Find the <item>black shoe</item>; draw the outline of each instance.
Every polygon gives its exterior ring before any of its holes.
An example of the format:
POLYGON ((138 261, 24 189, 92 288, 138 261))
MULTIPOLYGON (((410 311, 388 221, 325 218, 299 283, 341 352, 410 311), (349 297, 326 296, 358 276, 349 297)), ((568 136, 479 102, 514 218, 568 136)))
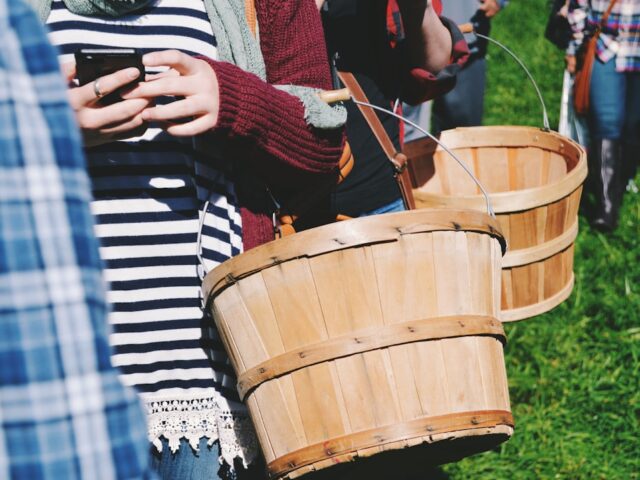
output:
POLYGON ((592 190, 595 200, 595 206, 590 219, 591 227, 604 232, 611 232, 617 227, 618 215, 625 189, 624 174, 622 162, 621 146, 618 140, 603 139, 593 141, 589 154, 589 161, 592 190))

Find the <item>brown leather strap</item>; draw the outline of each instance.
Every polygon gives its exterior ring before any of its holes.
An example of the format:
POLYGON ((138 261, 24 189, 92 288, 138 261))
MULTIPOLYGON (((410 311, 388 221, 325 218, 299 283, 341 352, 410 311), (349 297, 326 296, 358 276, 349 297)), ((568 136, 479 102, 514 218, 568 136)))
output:
POLYGON ((617 0, 611 0, 609 5, 602 18, 597 31, 597 35, 599 36, 603 27, 605 26, 611 14, 614 7, 617 2, 617 0))
POLYGON ((475 429, 490 428, 502 425, 512 427, 516 426, 511 412, 503 410, 487 410, 463 412, 446 415, 420 418, 412 421, 368 430, 334 438, 324 442, 317 443, 282 456, 269 463, 267 467, 270 478, 280 477, 300 468, 317 462, 371 447, 380 446, 411 439, 452 432, 475 429))
MULTIPOLYGON (((410 177, 406 167, 408 161, 406 156, 396 150, 393 144, 376 113, 373 108, 358 104, 359 109, 388 159, 394 165, 395 177, 399 186, 406 209, 415 209, 415 203, 413 197, 410 177)), ((362 89, 354 75, 348 72, 338 72, 339 78, 349 90, 354 99, 361 102, 370 103, 365 93, 362 89)))
POLYGON ((593 36, 589 41, 590 43, 588 49, 595 58, 596 47, 597 41, 611 14, 614 7, 618 0, 611 0, 600 22, 597 27, 593 36))
POLYGON ((497 337, 504 342, 505 334, 501 322, 493 317, 470 315, 460 315, 456 316, 437 317, 402 323, 370 328, 289 351, 274 357, 241 373, 238 378, 237 389, 243 401, 249 392, 264 382, 306 367, 334 359, 397 345, 421 341, 479 335, 489 335, 497 337))

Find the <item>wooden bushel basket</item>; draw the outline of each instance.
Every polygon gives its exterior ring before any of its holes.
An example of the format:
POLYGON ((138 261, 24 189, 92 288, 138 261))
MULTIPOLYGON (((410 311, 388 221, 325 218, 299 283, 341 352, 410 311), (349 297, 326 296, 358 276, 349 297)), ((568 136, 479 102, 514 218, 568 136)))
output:
MULTIPOLYGON (((573 269, 574 243, 578 230, 578 211, 583 183, 587 174, 586 152, 578 144, 554 132, 528 127, 473 127, 443 131, 439 140, 468 165, 488 192, 502 231, 507 239, 509 250, 503 261, 502 282, 501 321, 512 321, 524 319, 549 311, 567 298, 573 289, 574 279, 573 269)), ((485 201, 476 184, 447 153, 427 138, 406 144, 405 152, 409 158, 417 209, 437 207, 485 209, 485 201)))
POLYGON ((500 305, 500 269, 504 242, 495 219, 477 211, 436 209, 398 213, 346 221, 313 229, 258 247, 222 264, 207 275, 202 289, 238 377, 238 391, 248 406, 265 457, 270 478, 294 478, 366 456, 369 464, 390 452, 398 456, 422 450, 423 459, 436 450, 440 463, 492 448, 511 437, 513 430, 503 353, 504 331, 498 318, 500 305))

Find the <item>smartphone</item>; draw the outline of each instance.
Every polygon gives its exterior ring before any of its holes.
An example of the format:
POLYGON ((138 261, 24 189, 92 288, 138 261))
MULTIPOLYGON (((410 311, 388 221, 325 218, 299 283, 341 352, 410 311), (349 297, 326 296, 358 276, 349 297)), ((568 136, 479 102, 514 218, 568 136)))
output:
POLYGON ((100 100, 104 104, 110 104, 121 100, 119 90, 129 88, 133 86, 144 79, 145 72, 142 60, 142 54, 134 49, 111 49, 82 49, 75 52, 76 72, 80 86, 85 85, 92 82, 98 78, 118 71, 126 68, 133 67, 138 68, 140 72, 140 76, 118 90, 107 95, 100 100))

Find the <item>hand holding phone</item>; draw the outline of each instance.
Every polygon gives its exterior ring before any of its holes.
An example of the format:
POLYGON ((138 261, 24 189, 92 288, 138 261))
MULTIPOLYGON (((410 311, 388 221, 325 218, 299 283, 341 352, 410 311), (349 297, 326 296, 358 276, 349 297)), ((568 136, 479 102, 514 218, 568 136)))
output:
POLYGON ((143 80, 145 70, 142 61, 142 56, 134 49, 81 49, 75 53, 76 67, 78 81, 80 86, 98 81, 98 83, 94 83, 94 89, 97 96, 100 97, 105 96, 100 100, 103 105, 109 105, 121 100, 120 96, 120 92, 125 89, 133 87, 143 80), (103 91, 99 82, 100 78, 128 68, 137 68, 140 74, 124 86, 114 91, 103 91))
POLYGON ((150 108, 143 112, 143 118, 149 122, 160 122, 168 133, 175 136, 191 136, 208 132, 217 125, 220 97, 217 75, 211 65, 204 60, 192 57, 186 53, 175 50, 167 50, 149 53, 144 56, 144 63, 147 68, 170 68, 167 72, 140 84, 122 96, 126 99, 153 98, 171 96, 177 99, 171 103, 150 108))
POLYGON ((75 112, 77 121, 82 131, 85 146, 90 147, 140 135, 147 129, 147 124, 142 118, 142 112, 152 104, 151 99, 141 98, 121 100, 119 93, 122 89, 138 82, 143 74, 143 70, 139 65, 117 69, 127 64, 118 63, 114 68, 118 71, 101 76, 97 76, 96 69, 101 73, 110 71, 111 67, 102 63, 101 67, 86 68, 88 62, 81 60, 82 66, 70 62, 61 66, 70 85, 76 77, 82 85, 75 87, 70 87, 69 96, 71 105, 75 112), (104 98, 97 95, 98 91, 105 94, 119 92, 115 102, 106 106, 103 102, 104 98))

